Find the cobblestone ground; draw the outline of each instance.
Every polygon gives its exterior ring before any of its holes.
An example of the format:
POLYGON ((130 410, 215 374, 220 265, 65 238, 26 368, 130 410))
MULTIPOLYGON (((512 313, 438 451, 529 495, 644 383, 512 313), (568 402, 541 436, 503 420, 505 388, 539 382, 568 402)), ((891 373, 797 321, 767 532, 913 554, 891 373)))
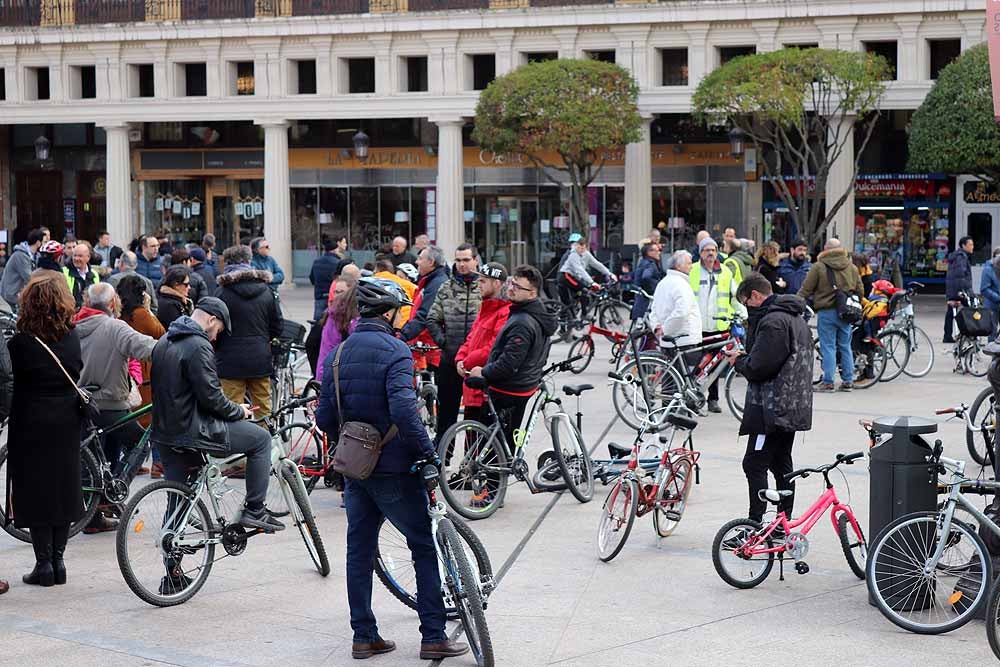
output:
MULTIPOLYGON (((597 560, 593 542, 604 488, 590 504, 578 504, 571 496, 531 495, 521 484, 513 487, 498 515, 472 525, 487 547, 501 580, 487 611, 499 665, 711 665, 774 662, 811 665, 975 664, 992 660, 981 621, 940 637, 917 636, 899 630, 868 605, 865 586, 849 572, 836 537, 824 520, 810 535, 809 574, 800 577, 788 568, 784 582, 775 573, 755 590, 737 591, 721 581, 711 565, 712 536, 726 520, 746 514, 746 487, 740 462, 746 441, 737 440, 737 422, 727 413, 704 418, 694 434, 702 456, 701 481, 674 536, 658 541, 648 516, 638 520, 624 551, 609 565, 597 560)), ((11 580, 12 590, 0 600, 0 665, 348 665, 351 640, 344 579, 345 518, 338 493, 320 486, 311 496, 334 569, 326 580, 317 575, 295 530, 252 540, 244 555, 219 561, 202 591, 184 606, 156 610, 136 598, 125 585, 116 563, 113 534, 74 537, 67 552, 69 584, 48 589, 28 588, 19 582, 33 562, 31 548, 0 533, 0 576, 11 580)), ((931 416, 934 408, 972 400, 985 381, 954 375, 941 342, 933 374, 920 380, 904 378, 863 392, 816 396, 814 430, 796 441, 794 456, 798 466, 828 463, 836 453, 866 449, 867 441, 857 418, 904 414, 931 416)), ((601 453, 607 440, 629 442, 629 432, 615 417, 606 380, 608 347, 601 345, 588 373, 565 381, 591 382, 598 387, 584 398, 584 438, 601 453)), ((382 634, 398 642, 397 652, 372 659, 375 665, 419 665, 417 618, 375 583, 375 606, 382 634)), ((868 515, 868 472, 865 464, 846 469, 839 491, 865 522, 868 515)), ((286 312, 302 322, 311 311, 311 291, 299 288, 285 295, 286 312)), ((966 457, 962 426, 943 422, 939 434, 951 456, 966 457)), ((939 342, 941 314, 935 300, 920 303, 921 323, 939 342)), ((821 480, 814 476, 798 484, 800 509, 821 492, 821 480)), ((546 448, 541 437, 529 461, 546 448)), ((566 356, 566 346, 556 346, 552 356, 566 356)), ((474 664, 468 656, 449 663, 474 664)))

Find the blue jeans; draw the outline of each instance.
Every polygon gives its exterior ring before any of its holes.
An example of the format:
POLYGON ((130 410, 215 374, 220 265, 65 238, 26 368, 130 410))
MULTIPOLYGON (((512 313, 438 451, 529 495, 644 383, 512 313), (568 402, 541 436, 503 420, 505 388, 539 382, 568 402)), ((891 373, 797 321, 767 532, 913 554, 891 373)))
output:
POLYGON ((844 382, 854 382, 854 361, 851 349, 851 325, 840 319, 835 308, 822 310, 817 313, 818 333, 822 358, 823 382, 831 385, 834 381, 839 357, 841 370, 841 377, 844 382))
POLYGON ((371 476, 365 480, 346 480, 345 498, 348 523, 346 563, 347 583, 351 622, 355 643, 367 643, 377 640, 379 636, 376 619, 371 606, 373 568, 381 517, 385 516, 405 536, 413 558, 416 577, 418 612, 423 643, 437 643, 445 640, 446 614, 442 595, 437 556, 427 509, 429 498, 417 475, 400 475, 371 476))
POLYGON ((326 297, 321 299, 314 299, 314 309, 313 320, 318 322, 323 313, 326 309, 328 304, 326 297))

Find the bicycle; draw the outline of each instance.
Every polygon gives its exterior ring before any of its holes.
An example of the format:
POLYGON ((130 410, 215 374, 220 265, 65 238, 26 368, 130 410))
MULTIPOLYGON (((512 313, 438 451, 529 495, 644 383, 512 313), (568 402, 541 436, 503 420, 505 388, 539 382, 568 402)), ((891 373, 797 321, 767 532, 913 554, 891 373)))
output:
MULTIPOLYGON (((670 405, 660 409, 666 412, 665 421, 673 427, 669 436, 661 436, 660 441, 664 446, 653 470, 640 459, 645 429, 637 434, 631 450, 609 443, 609 451, 614 459, 629 456, 625 470, 619 475, 603 506, 597 533, 597 549, 600 560, 608 563, 619 554, 628 538, 635 519, 653 511, 654 531, 662 538, 670 536, 680 522, 692 488, 692 477, 698 478, 700 452, 694 450, 692 436, 698 421, 679 413, 684 410, 679 396, 670 405), (681 447, 671 448, 677 431, 684 431, 686 435, 681 447)), ((602 465, 601 477, 607 475, 602 465)))
MULTIPOLYGON (((460 620, 471 640, 470 626, 479 631, 474 634, 481 640, 471 646, 479 664, 492 664, 492 647, 483 612, 488 607, 488 599, 495 587, 491 562, 484 546, 468 525, 449 512, 444 504, 437 500, 435 490, 440 482, 440 473, 433 463, 420 461, 413 465, 413 472, 420 474, 428 494, 428 512, 438 554, 438 563, 447 617, 451 620, 460 620), (464 565, 459 562, 459 558, 465 558, 464 565), (490 662, 486 663, 487 650, 490 662)), ((375 564, 376 576, 395 598, 411 609, 417 610, 416 577, 411 554, 404 538, 392 523, 383 518, 379 533, 375 564)))
MULTIPOLYGON (((803 560, 809 551, 808 534, 828 509, 830 518, 851 571, 860 579, 864 579, 867 544, 861 527, 849 505, 841 503, 828 474, 842 464, 851 466, 855 460, 865 457, 861 451, 850 455, 837 454, 835 462, 814 468, 798 469, 784 476, 787 481, 800 477, 805 478, 814 473, 823 475, 826 490, 799 519, 791 520, 782 510, 767 527, 749 518, 735 519, 722 526, 713 540, 712 552, 713 564, 718 574, 727 584, 740 589, 751 589, 763 582, 772 572, 775 556, 779 559, 780 580, 784 580, 783 566, 786 555, 796 561, 794 570, 801 575, 809 572, 809 565, 803 560)), ((791 490, 762 489, 758 494, 761 500, 777 505, 792 494, 791 490)))
POLYGON ((591 324, 597 323, 603 329, 616 331, 622 333, 628 330, 631 317, 631 308, 620 299, 621 288, 616 286, 617 282, 594 290, 581 290, 574 293, 570 304, 559 303, 559 307, 556 313, 559 321, 559 327, 554 335, 555 340, 568 341, 582 335, 591 324), (586 317, 582 314, 587 311, 586 317))
POLYGON ((980 527, 1000 536, 1000 528, 961 492, 993 494, 1000 490, 1000 481, 972 481, 965 476, 965 462, 942 456, 943 444, 937 439, 933 452, 925 459, 942 474, 950 474, 950 480, 942 484, 950 490, 939 511, 918 512, 905 515, 888 524, 873 542, 867 568, 868 590, 881 613, 897 626, 918 634, 939 634, 959 628, 973 618, 986 599, 993 577, 993 564, 986 546, 974 527, 955 518, 956 509, 960 508, 976 519, 980 527))
MULTIPOLYGON (((434 373, 425 368, 415 370, 415 387, 418 404, 418 411, 421 420, 433 440, 437 430, 438 392, 434 373)), ((410 345, 410 349, 416 353, 422 355, 441 349, 424 343, 418 342, 410 345)))
MULTIPOLYGON (((955 319, 960 334, 956 337, 952 353, 955 362, 954 373, 967 374, 977 377, 982 377, 987 374, 989 366, 988 356, 983 350, 984 346, 980 341, 982 333, 967 329, 963 318, 956 315, 955 319)), ((976 309, 980 307, 981 303, 978 295, 960 292, 959 297, 964 305, 962 308, 976 309)), ((973 318, 977 317, 980 313, 974 313, 973 318)))
MULTIPOLYGON (((300 370, 304 365, 308 365, 308 358, 306 354, 304 344, 306 333, 306 327, 296 322, 284 319, 282 332, 279 337, 271 341, 273 367, 272 380, 272 406, 278 406, 283 405, 296 395, 296 383, 300 370)), ((284 425, 280 420, 278 425, 284 425)))
MULTIPOLYGON (((203 451, 177 449, 200 459, 187 483, 162 480, 146 486, 136 493, 125 508, 116 535, 116 552, 119 568, 127 585, 137 597, 154 606, 167 607, 178 605, 189 600, 203 587, 217 559, 244 554, 250 538, 263 532, 259 529, 247 530, 235 520, 243 502, 235 503, 226 497, 237 490, 228 486, 222 471, 245 459, 244 453, 221 459, 212 459, 203 451), (225 554, 216 559, 216 548, 220 546, 225 554)), ((288 457, 282 439, 274 434, 271 441, 271 482, 277 487, 302 538, 313 564, 324 578, 330 571, 330 564, 303 481, 296 466, 288 457)), ((266 418, 264 422, 273 433, 276 421, 266 418)))
POLYGON ((971 458, 981 466, 993 465, 995 457, 996 415, 995 397, 992 387, 987 386, 978 394, 969 409, 964 403, 954 409, 956 417, 964 419, 966 426, 966 443, 971 458))
MULTIPOLYGON (((84 509, 81 518, 69 526, 69 537, 75 536, 88 525, 102 504, 110 505, 116 513, 120 514, 129 495, 131 484, 143 462, 150 452, 149 429, 145 430, 139 441, 133 449, 125 453, 122 462, 114 466, 106 458, 102 444, 102 437, 152 412, 152 405, 148 405, 125 415, 108 427, 97 427, 90 423, 86 425, 87 432, 80 445, 81 467, 81 478, 84 509)), ((0 500, 3 504, 0 520, 3 530, 13 537, 27 543, 31 543, 30 531, 17 527, 5 518, 11 516, 5 495, 0 495, 0 500)), ((7 474, 8 445, 4 444, 0 449, 0 486, 6 488, 7 474)))
MULTIPOLYGON (((592 470, 588 453, 579 431, 562 407, 562 399, 554 394, 552 375, 569 370, 574 359, 553 364, 543 371, 543 379, 527 414, 526 427, 515 432, 514 443, 508 441, 489 392, 484 391, 486 413, 490 418, 489 426, 477 421, 463 420, 450 427, 441 438, 438 447, 438 454, 443 462, 442 473, 448 473, 441 490, 449 506, 461 516, 470 520, 484 519, 492 515, 503 505, 510 476, 525 483, 532 494, 568 488, 579 502, 584 503, 592 499, 594 487, 592 470), (540 413, 548 426, 553 446, 554 455, 562 473, 566 486, 551 485, 528 476, 528 464, 523 456, 540 413), (545 413, 550 406, 555 406, 554 411, 545 413)), ((593 385, 563 386, 566 396, 580 396, 593 385)), ((483 378, 472 377, 465 380, 468 386, 485 390, 488 386, 483 378)))
MULTIPOLYGON (((885 373, 887 365, 887 352, 880 338, 865 336, 860 323, 852 325, 851 340, 851 349, 854 356, 854 375, 853 386, 857 389, 866 389, 876 385, 885 373)), ((822 364, 822 354, 818 335, 814 334, 814 347, 816 358, 813 381, 814 385, 821 384, 823 375, 822 364)))
POLYGON ((901 373, 914 378, 924 377, 932 370, 935 356, 934 347, 929 335, 915 324, 915 317, 913 299, 918 290, 926 287, 920 282, 911 282, 908 288, 892 296, 889 303, 891 316, 888 322, 879 335, 889 356, 889 368, 898 368, 899 372, 887 370, 881 381, 885 382, 894 379, 901 373), (904 347, 898 346, 905 341, 904 347))

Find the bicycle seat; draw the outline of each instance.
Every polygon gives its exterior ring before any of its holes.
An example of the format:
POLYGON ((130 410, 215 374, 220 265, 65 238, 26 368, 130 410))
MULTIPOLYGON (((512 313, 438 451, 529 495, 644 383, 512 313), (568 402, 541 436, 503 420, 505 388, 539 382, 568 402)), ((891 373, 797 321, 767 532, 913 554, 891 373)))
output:
POLYGON ((608 450, 612 459, 624 458, 630 456, 633 451, 629 448, 613 442, 608 442, 608 450))
POLYGON ((789 497, 793 495, 793 491, 789 490, 763 489, 758 492, 758 495, 761 500, 775 504, 779 504, 782 499, 789 497))
POLYGON ((585 392, 596 388, 591 384, 580 384, 578 385, 565 385, 563 388, 564 393, 569 396, 579 396, 585 392))
POLYGON ((666 418, 667 422, 676 427, 683 430, 693 430, 697 427, 698 423, 696 420, 679 414, 668 414, 666 418))

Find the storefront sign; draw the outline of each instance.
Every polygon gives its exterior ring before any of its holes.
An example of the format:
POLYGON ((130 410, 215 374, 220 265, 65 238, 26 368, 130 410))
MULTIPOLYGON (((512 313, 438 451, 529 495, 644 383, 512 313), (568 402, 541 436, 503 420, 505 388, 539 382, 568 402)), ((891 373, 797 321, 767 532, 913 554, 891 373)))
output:
POLYGON ((987 0, 986 7, 986 20, 988 43, 989 58, 995 118, 1000 122, 1000 0, 987 0))
MULTIPOLYGON (((856 198, 922 199, 932 200, 938 197, 948 197, 952 193, 947 181, 942 181, 926 178, 863 178, 856 179, 854 191, 856 198)), ((798 196, 800 179, 785 179, 784 182, 793 197, 798 196)), ((816 192, 815 178, 808 178, 807 183, 807 191, 810 195, 816 192)))
POLYGON ((64 224, 68 230, 72 230, 74 228, 76 220, 76 199, 68 198, 63 200, 63 206, 64 224))
POLYGON ((995 185, 982 181, 971 181, 965 183, 963 187, 963 200, 967 203, 974 203, 978 204, 991 203, 1000 203, 1000 192, 995 185))

